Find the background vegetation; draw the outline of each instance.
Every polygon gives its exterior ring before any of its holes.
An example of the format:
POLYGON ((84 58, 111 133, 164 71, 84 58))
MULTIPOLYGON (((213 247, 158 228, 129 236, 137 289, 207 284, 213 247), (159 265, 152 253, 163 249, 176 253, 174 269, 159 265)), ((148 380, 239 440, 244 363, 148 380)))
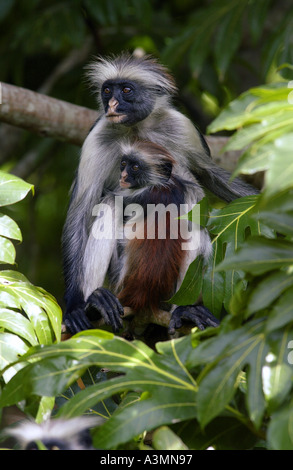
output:
MULTIPOLYGON (((50 314, 46 320, 51 339, 44 342, 37 337, 38 328, 23 340, 25 344, 35 346, 26 362, 21 361, 10 375, 11 367, 5 369, 1 405, 6 406, 23 401, 25 411, 41 418, 52 405, 52 401, 41 396, 58 397, 57 413, 68 417, 91 410, 104 416, 106 422, 95 434, 95 443, 105 448, 142 445, 137 437, 147 430, 157 429, 161 436, 153 441, 156 448, 166 448, 166 429, 157 428, 176 419, 184 423, 172 426, 173 446, 195 449, 213 446, 230 449, 253 448, 293 449, 292 410, 292 365, 290 359, 290 343, 292 334, 293 188, 292 152, 293 132, 293 109, 291 93, 293 12, 289 1, 258 0, 172 1, 125 0, 25 1, 0 1, 1 40, 1 80, 95 109, 95 101, 84 79, 84 67, 96 53, 104 55, 138 47, 159 57, 174 73, 179 89, 176 105, 197 123, 202 131, 231 136, 227 148, 243 153, 236 171, 248 174, 264 172, 264 189, 261 198, 247 198, 223 207, 206 205, 206 223, 212 235, 215 255, 202 280, 204 300, 218 316, 227 311, 220 328, 190 335, 175 341, 157 344, 157 354, 140 342, 130 344, 108 333, 98 332, 59 344, 56 324, 54 338, 50 314), (126 374, 107 381, 93 370, 110 364, 114 372, 126 374), (81 391, 73 384, 81 374, 86 387, 81 391), (115 392, 123 392, 119 407, 111 398, 115 392), (120 428, 127 415, 128 433, 122 435, 120 428), (89 353, 80 358, 80 348, 89 353), (38 342, 49 346, 38 350, 38 342), (101 400, 111 400, 97 404, 97 394, 101 400), (130 389, 135 391, 134 395, 124 394, 130 389), (52 380, 52 372, 57 369, 58 373, 52 380)), ((1 168, 21 177, 35 186, 35 195, 29 193, 23 202, 7 207, 6 211, 21 227, 23 242, 16 246, 17 269, 31 281, 53 294, 61 305, 63 289, 60 256, 60 238, 68 201, 68 192, 78 162, 79 148, 2 124, 1 129, 1 168)), ((22 303, 9 304, 5 298, 1 305, 15 312, 25 309, 28 321, 32 321, 22 303)), ((15 333, 7 323, 2 326, 2 334, 15 333)), ((0 261, 13 264, 14 257, 0 261)), ((196 266, 190 280, 196 280, 196 266)), ((54 303, 55 316, 61 314, 54 303)))

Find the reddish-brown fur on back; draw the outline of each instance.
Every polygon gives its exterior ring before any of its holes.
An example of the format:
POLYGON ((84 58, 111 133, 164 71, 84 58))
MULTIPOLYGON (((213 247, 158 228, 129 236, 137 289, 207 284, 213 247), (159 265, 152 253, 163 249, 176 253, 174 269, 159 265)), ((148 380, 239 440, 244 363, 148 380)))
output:
MULTIPOLYGON (((130 307, 135 311, 150 309, 154 311, 158 310, 160 306, 160 302, 168 300, 173 294, 179 274, 180 267, 185 253, 181 248, 183 240, 180 235, 180 231, 178 226, 178 236, 175 240, 170 238, 170 215, 167 211, 166 218, 166 239, 158 239, 158 222, 156 219, 156 235, 154 239, 147 239, 147 219, 144 223, 144 231, 145 235, 144 239, 134 239, 129 241, 126 248, 126 252, 128 256, 127 271, 123 283, 123 289, 118 296, 122 305, 130 307)), ((166 199, 166 192, 169 193, 167 199, 169 199, 168 203, 174 203, 172 192, 168 187, 163 190, 161 189, 152 192, 152 203, 154 203, 154 192, 159 204, 161 198, 162 190, 166 199)))

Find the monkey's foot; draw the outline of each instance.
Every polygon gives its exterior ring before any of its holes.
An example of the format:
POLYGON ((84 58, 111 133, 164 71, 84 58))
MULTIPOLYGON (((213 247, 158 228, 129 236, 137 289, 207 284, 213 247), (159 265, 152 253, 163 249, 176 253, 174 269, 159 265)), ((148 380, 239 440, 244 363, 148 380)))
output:
POLYGON ((119 301, 114 294, 111 293, 108 289, 104 288, 98 288, 88 297, 86 304, 86 314, 89 319, 93 321, 98 320, 101 316, 104 320, 106 325, 111 325, 113 332, 117 332, 123 327, 121 316, 123 316, 124 312, 123 308, 119 301))
POLYGON ((201 330, 203 330, 209 326, 216 327, 220 324, 219 320, 213 316, 211 312, 205 307, 201 305, 191 305, 187 306, 180 306, 175 309, 172 314, 168 329, 169 334, 174 334, 176 329, 181 328, 185 322, 193 323, 196 326, 201 330))
POLYGON ((89 329, 92 329, 93 327, 89 320, 85 314, 84 307, 81 307, 69 312, 65 313, 63 321, 65 325, 67 330, 72 334, 75 334, 81 331, 89 329))

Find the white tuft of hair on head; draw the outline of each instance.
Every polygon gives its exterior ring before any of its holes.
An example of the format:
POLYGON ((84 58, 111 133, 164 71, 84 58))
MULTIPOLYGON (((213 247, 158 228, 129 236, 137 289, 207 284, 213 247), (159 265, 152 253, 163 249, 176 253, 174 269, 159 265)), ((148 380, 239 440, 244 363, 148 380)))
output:
POLYGON ((101 419, 94 416, 81 416, 76 418, 66 419, 59 418, 57 419, 49 419, 39 424, 31 420, 20 421, 22 422, 5 430, 5 434, 16 439, 20 444, 23 449, 31 442, 47 440, 53 439, 71 443, 72 447, 77 446, 77 438, 79 434, 86 430, 101 424, 101 419))
POLYGON ((99 57, 87 67, 87 75, 90 82, 99 94, 102 84, 107 80, 121 79, 135 81, 146 85, 146 87, 154 89, 161 89, 165 94, 173 95, 177 90, 174 79, 173 78, 165 66, 161 65, 155 58, 148 55, 143 55, 141 58, 127 53, 120 54, 122 55, 109 57, 99 57))

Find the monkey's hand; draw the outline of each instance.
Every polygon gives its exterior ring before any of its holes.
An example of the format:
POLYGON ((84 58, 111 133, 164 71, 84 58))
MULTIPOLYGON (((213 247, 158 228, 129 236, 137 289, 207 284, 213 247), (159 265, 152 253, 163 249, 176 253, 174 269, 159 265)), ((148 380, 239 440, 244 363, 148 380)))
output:
POLYGON ((210 326, 216 327, 220 324, 219 320, 213 316, 211 312, 205 307, 201 305, 192 305, 190 306, 180 306, 175 309, 172 314, 169 324, 168 331, 171 335, 175 333, 175 330, 180 328, 183 326, 184 322, 188 323, 192 323, 196 325, 201 331, 210 326))
POLYGON ((114 294, 111 293, 108 289, 100 287, 95 290, 88 298, 86 302, 86 314, 89 319, 93 321, 100 319, 101 315, 104 320, 106 325, 110 325, 115 333, 119 331, 123 326, 121 316, 123 316, 124 312, 123 308, 119 301, 114 294))
POLYGON ((85 316, 84 306, 80 307, 79 307, 74 310, 65 313, 63 321, 65 325, 67 330, 72 334, 75 334, 81 331, 89 329, 92 329, 93 327, 86 315, 85 316))

